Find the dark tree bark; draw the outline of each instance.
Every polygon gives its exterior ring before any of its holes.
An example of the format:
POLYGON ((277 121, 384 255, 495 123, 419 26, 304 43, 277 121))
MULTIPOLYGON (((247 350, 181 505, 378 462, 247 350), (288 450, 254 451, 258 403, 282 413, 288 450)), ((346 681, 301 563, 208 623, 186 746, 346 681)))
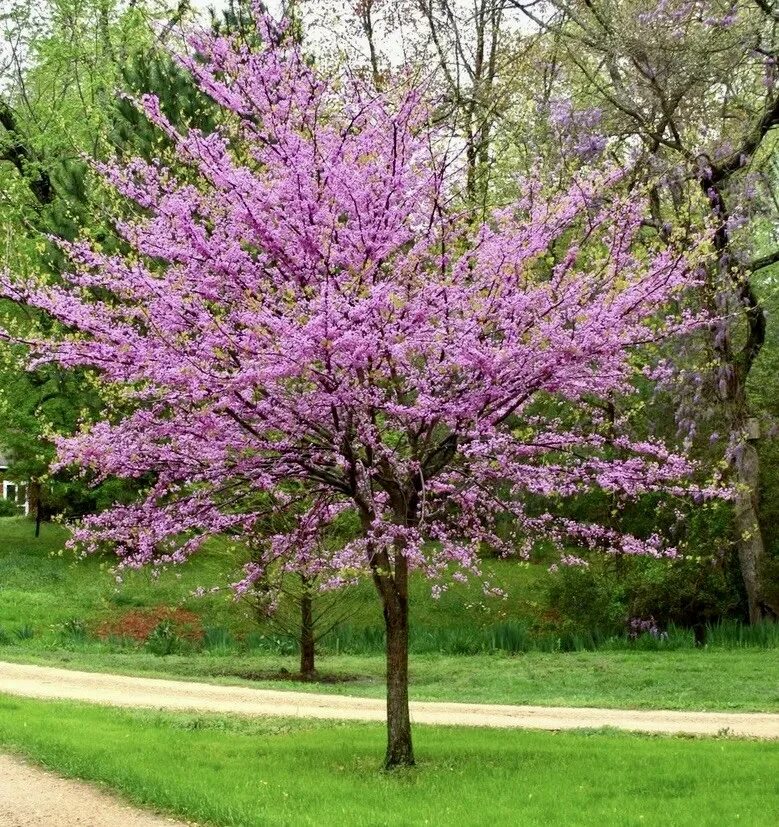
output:
POLYGON ((369 51, 369 55, 372 77, 375 88, 380 91, 383 87, 383 81, 379 66, 379 58, 375 41, 375 33, 373 17, 374 4, 374 0, 368 0, 365 2, 358 4, 357 12, 360 24, 365 35, 369 51))
MULTIPOLYGON (((386 642, 387 722, 387 748, 384 766, 388 769, 414 765, 414 759, 408 695, 409 620, 408 607, 408 562, 404 552, 403 543, 398 541, 391 552, 386 548, 369 546, 369 560, 374 584, 381 598, 385 625, 386 642)), ((404 505, 395 508, 397 522, 407 524, 414 519, 415 506, 407 506, 407 500, 401 496, 404 505)), ((363 515, 364 529, 370 525, 370 516, 366 511, 363 515)))
POLYGON ((39 538, 42 519, 42 487, 40 481, 34 478, 30 480, 28 488, 28 506, 35 516, 35 537, 39 538))
MULTIPOLYGON (((395 593, 384 605, 384 615, 386 634, 387 712, 388 739, 385 766, 391 768, 398 766, 410 766, 414 764, 414 760, 409 707, 408 684, 408 655, 409 643, 408 598, 407 592, 401 595, 396 588, 395 593)), ((407 569, 407 560, 402 557, 402 568, 407 569)))
POLYGON ((9 105, 4 101, 0 100, 0 124, 5 130, 10 140, 0 156, 0 160, 5 160, 11 162, 25 179, 32 193, 38 202, 42 205, 50 204, 54 199, 55 193, 51 178, 46 170, 36 167, 34 163, 34 154, 21 138, 18 131, 15 114, 9 105))
POLYGON ((750 624, 758 623, 764 619, 763 599, 760 574, 764 553, 764 543, 759 518, 759 459, 757 449, 753 442, 747 441, 741 446, 737 457, 733 464, 739 488, 735 500, 735 517, 740 568, 746 589, 750 624))
POLYGON ((313 608, 313 600, 310 590, 308 578, 301 576, 302 593, 300 603, 301 615, 300 638, 300 672, 302 679, 311 680, 316 676, 315 661, 315 634, 313 608))

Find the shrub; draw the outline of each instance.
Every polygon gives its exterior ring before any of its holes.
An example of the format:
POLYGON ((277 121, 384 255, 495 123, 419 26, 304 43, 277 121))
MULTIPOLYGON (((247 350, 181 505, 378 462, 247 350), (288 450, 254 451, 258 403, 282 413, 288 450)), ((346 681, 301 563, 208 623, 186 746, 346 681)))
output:
POLYGON ((164 620, 157 624, 148 636, 145 645, 148 650, 154 654, 160 656, 167 656, 181 651, 183 642, 180 636, 176 632, 172 623, 170 620, 164 620))
POLYGON ((733 571, 726 565, 726 561, 716 556, 700 557, 686 557, 671 561, 631 560, 629 583, 629 611, 631 617, 654 617, 661 628, 667 627, 670 623, 701 630, 707 625, 736 613, 740 605, 738 581, 734 582, 733 571))
POLYGON ((687 555, 676 559, 655 559, 643 557, 617 558, 595 558, 586 566, 561 566, 553 576, 546 595, 547 611, 538 626, 561 635, 628 636, 637 639, 642 631, 657 639, 673 624, 695 630, 698 643, 704 642, 706 627, 721 619, 740 614, 741 601, 739 570, 726 559, 713 555, 697 557, 687 555), (640 629, 641 621, 648 623, 647 629, 640 629))
POLYGON ((587 566, 560 566, 551 578, 546 597, 549 610, 541 620, 540 626, 563 634, 578 635, 598 633, 602 635, 615 634, 623 631, 627 614, 626 595, 621 581, 615 577, 604 560, 596 559, 587 566))
POLYGON ((19 515, 24 511, 21 507, 13 501, 5 498, 0 498, 0 517, 14 517, 19 515))
POLYGON ((57 625, 55 628, 60 639, 64 641, 77 642, 84 642, 88 636, 88 631, 86 622, 82 619, 78 618, 70 618, 57 625))

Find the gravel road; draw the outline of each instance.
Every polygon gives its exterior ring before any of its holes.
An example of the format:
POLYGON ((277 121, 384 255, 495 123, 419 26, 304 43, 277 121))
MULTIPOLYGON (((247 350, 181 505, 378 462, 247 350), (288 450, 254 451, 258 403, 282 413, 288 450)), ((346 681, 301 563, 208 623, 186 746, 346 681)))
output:
MULTIPOLYGON (((251 716, 264 715, 350 720, 384 720, 385 709, 383 700, 337 695, 280 691, 85 672, 49 667, 0 662, 0 693, 43 699, 64 699, 112 706, 238 714, 251 716)), ((505 728, 527 728, 549 730, 609 727, 640 732, 714 735, 724 732, 738 736, 779 739, 779 714, 763 713, 669 711, 502 705, 438 702, 411 702, 411 716, 414 723, 505 728)))

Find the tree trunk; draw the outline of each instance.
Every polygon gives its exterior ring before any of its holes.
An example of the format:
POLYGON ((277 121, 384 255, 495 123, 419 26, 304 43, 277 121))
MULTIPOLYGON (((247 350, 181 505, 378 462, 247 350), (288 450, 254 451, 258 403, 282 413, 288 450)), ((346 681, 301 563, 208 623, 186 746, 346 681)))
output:
POLYGON ((721 395, 729 422, 729 431, 735 450, 730 461, 731 473, 737 485, 734 513, 737 534, 736 539, 740 567, 747 594, 750 624, 758 623, 763 619, 760 580, 764 544, 759 518, 759 456, 749 428, 750 415, 748 402, 747 381, 753 364, 765 343, 766 333, 766 316, 751 283, 751 271, 735 265, 728 226, 729 215, 721 187, 727 183, 731 170, 721 166, 718 170, 711 169, 702 176, 700 183, 712 209, 712 215, 718 223, 713 239, 722 286, 727 285, 741 310, 746 329, 745 342, 734 350, 732 327, 732 312, 727 301, 715 309, 724 311, 722 335, 714 338, 714 349, 721 360, 724 371, 721 395))
MULTIPOLYGON (((414 765, 408 692, 409 626, 408 599, 408 585, 409 569, 403 539, 396 539, 391 554, 389 549, 373 546, 372 541, 368 541, 368 555, 374 584, 382 601, 386 638, 387 728, 387 745, 385 768, 414 765)), ((399 503, 395 503, 395 518, 397 523, 404 525, 412 524, 416 516, 416 498, 414 494, 409 498, 398 496, 399 503)), ((362 516, 364 532, 368 535, 372 521, 372 515, 366 510, 362 516)))
POLYGON ((763 538, 758 519, 758 508, 757 495, 759 483, 759 462, 756 446, 750 441, 744 441, 733 464, 738 487, 734 504, 738 551, 740 567, 747 595, 749 618, 751 624, 759 623, 763 618, 760 584, 760 570, 764 549, 763 538))
POLYGON ((395 599, 385 600, 384 613, 386 634, 387 710, 388 741, 385 765, 388 769, 398 766, 410 766, 414 764, 408 692, 408 653, 409 641, 408 602, 406 596, 394 595, 395 599))
POLYGON ((39 538, 42 519, 42 487, 40 481, 36 479, 31 479, 29 483, 27 495, 28 499, 28 508, 35 514, 35 537, 39 538))
POLYGON ((303 589, 301 599, 300 658, 300 676, 307 680, 311 679, 316 675, 315 664, 315 643, 313 609, 313 599, 308 588, 308 582, 305 577, 301 577, 303 589))

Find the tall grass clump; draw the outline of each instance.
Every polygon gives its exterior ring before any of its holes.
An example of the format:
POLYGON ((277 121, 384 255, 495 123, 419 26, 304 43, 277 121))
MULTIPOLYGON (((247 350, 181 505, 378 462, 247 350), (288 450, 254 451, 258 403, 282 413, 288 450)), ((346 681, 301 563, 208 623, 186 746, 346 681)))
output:
POLYGON ((730 649, 739 648, 763 648, 770 649, 779 648, 779 622, 773 621, 764 621, 758 624, 750 625, 737 620, 723 620, 707 626, 707 644, 714 647, 730 649))
MULTIPOLYGON (((481 628, 470 624, 412 627, 410 634, 410 651, 414 654, 472 655, 497 653, 518 654, 529 652, 549 652, 674 650, 695 648, 695 638, 691 629, 671 624, 659 634, 644 633, 633 637, 629 633, 616 634, 597 629, 573 631, 542 630, 534 628, 529 621, 504 621, 481 628)), ((779 623, 771 622, 750 626, 737 620, 725 620, 706 627, 706 646, 721 649, 744 648, 779 648, 779 623)), ((378 626, 354 626, 345 624, 334 629, 321 642, 322 650, 330 653, 355 655, 380 654, 384 649, 384 632, 378 626)))

